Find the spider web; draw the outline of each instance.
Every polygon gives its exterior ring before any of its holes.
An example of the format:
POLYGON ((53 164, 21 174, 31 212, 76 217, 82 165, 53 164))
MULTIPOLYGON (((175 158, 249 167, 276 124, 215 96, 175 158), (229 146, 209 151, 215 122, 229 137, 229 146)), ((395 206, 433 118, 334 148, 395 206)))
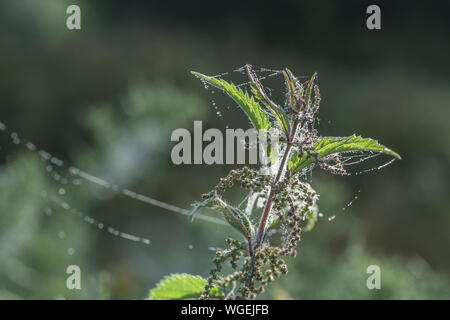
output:
MULTIPOLYGON (((388 156, 371 151, 353 151, 341 153, 341 164, 345 169, 348 176, 356 176, 375 171, 380 170, 392 164, 397 158, 393 158, 379 164, 375 163, 374 165, 367 168, 361 168, 362 164, 368 161, 379 160, 388 156)), ((267 68, 254 68, 253 70, 257 76, 258 81, 262 83, 278 76, 282 77, 282 70, 271 69, 267 68)), ((327 221, 333 221, 339 212, 345 212, 360 197, 361 189, 358 189, 353 195, 349 201, 344 204, 341 208, 328 214, 327 221)), ((245 66, 234 69, 232 72, 226 72, 215 75, 213 77, 221 79, 234 73, 246 75, 245 66)), ((312 173, 315 166, 311 166, 302 173, 304 179, 310 182, 313 180, 312 173)), ((234 85, 250 92, 250 81, 244 81, 234 85)), ((213 95, 217 94, 215 90, 219 90, 222 95, 224 93, 222 89, 212 88, 204 82, 205 89, 213 95)), ((264 88, 266 91, 271 98, 276 91, 265 84, 264 88)), ((305 84, 310 77, 303 75, 296 75, 295 77, 300 80, 303 79, 305 84)), ((321 119, 318 115, 314 120, 312 127, 313 130, 316 125, 321 123, 321 119)), ((211 103, 215 110, 219 109, 216 99, 212 98, 211 103)), ((267 117, 273 120, 273 114, 267 110, 264 110, 267 117)), ((329 120, 325 122, 325 126, 329 126, 333 123, 329 120)), ((217 114, 221 118, 223 116, 218 110, 217 114)), ((324 213, 319 213, 320 218, 324 217, 324 213)), ((272 230, 273 234, 278 231, 272 230)), ((284 102, 286 105, 286 96, 284 102)), ((245 197, 243 201, 248 200, 245 197)))

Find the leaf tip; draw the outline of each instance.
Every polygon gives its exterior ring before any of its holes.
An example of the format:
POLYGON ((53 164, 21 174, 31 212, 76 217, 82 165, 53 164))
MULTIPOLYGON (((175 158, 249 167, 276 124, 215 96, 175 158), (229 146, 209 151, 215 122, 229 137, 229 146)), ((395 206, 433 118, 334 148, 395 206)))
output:
POLYGON ((396 158, 400 160, 402 160, 402 157, 396 152, 388 148, 387 149, 391 154, 392 155, 396 158))

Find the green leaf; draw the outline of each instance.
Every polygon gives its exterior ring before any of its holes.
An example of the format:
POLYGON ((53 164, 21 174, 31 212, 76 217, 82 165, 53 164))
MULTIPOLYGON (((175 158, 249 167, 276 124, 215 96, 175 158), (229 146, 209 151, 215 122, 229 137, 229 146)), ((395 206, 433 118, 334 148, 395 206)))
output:
POLYGON ((247 64, 245 67, 248 76, 251 83, 251 90, 254 95, 260 102, 264 104, 267 109, 271 112, 279 124, 287 139, 290 133, 290 126, 289 121, 283 110, 274 102, 271 100, 264 90, 263 86, 262 86, 252 68, 252 66, 247 64))
POLYGON ((311 78, 307 85, 305 95, 305 102, 307 106, 309 105, 312 93, 313 84, 317 75, 317 73, 314 73, 311 78))
MULTIPOLYGON (((307 224, 305 230, 307 231, 311 231, 314 227, 317 221, 317 215, 315 215, 310 209, 307 213, 307 224)), ((267 229, 269 230, 277 226, 281 221, 281 219, 277 218, 279 219, 274 220, 268 227, 267 229)))
POLYGON ((191 73, 200 78, 214 86, 225 91, 241 108, 246 114, 250 120, 253 126, 258 130, 266 130, 270 129, 271 125, 269 120, 266 115, 257 101, 245 91, 241 89, 236 87, 233 83, 229 83, 222 79, 218 79, 213 77, 207 76, 197 72, 191 71, 191 73))
POLYGON ((286 68, 285 71, 291 80, 294 84, 296 93, 300 95, 301 96, 303 96, 303 87, 301 83, 300 82, 288 68, 286 68))
POLYGON ((314 227, 318 219, 318 216, 313 211, 309 210, 307 213, 307 220, 306 231, 311 231, 314 227))
POLYGON ((242 210, 227 203, 217 196, 215 196, 200 202, 198 202, 193 205, 194 207, 191 211, 189 215, 192 220, 195 214, 202 208, 206 207, 216 211, 220 211, 223 215, 227 223, 233 228, 247 237, 252 235, 254 230, 250 220, 246 214, 242 210))
POLYGON ((310 154, 317 154, 317 160, 336 153, 355 151, 372 151, 387 154, 395 157, 401 159, 399 154, 384 146, 378 143, 378 141, 370 138, 363 138, 360 136, 353 135, 349 137, 326 137, 322 138, 315 143, 312 150, 309 151, 309 155, 306 151, 302 151, 294 153, 289 162, 288 165, 291 172, 296 173, 315 162, 315 158, 310 154))
POLYGON ((296 88, 294 80, 291 76, 292 76, 292 73, 287 69, 283 71, 283 75, 285 79, 285 83, 288 90, 288 97, 289 105, 293 107, 296 105, 295 94, 296 96, 296 88))
POLYGON ((282 219, 278 218, 276 219, 272 222, 269 225, 267 229, 269 230, 277 226, 281 221, 281 220, 282 219))
MULTIPOLYGON (((202 293, 207 282, 206 280, 199 276, 195 276, 183 273, 184 274, 173 274, 165 277, 157 284, 155 288, 151 290, 147 299, 150 300, 177 300, 198 298, 202 293)), ((223 296, 219 288, 213 288, 210 293, 211 297, 219 298, 223 296)))

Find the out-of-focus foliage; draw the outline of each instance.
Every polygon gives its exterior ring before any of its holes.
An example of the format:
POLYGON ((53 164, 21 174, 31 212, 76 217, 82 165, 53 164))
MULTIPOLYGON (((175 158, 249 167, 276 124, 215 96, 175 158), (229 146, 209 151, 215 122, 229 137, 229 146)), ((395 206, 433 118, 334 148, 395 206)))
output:
MULTIPOLYGON (((85 267, 84 253, 88 236, 70 217, 61 217, 58 212, 53 212, 43 201, 42 194, 48 185, 45 179, 42 165, 38 159, 28 156, 20 156, 0 171, 0 227, 0 298, 6 299, 13 298, 53 299, 62 298, 96 297, 96 288, 84 281, 86 293, 82 295, 77 291, 71 292, 66 289, 66 269, 75 258, 67 253, 68 248, 65 243, 78 247, 75 256, 78 264, 85 267)), ((95 281, 96 274, 86 277, 95 281)))
POLYGON ((270 290, 266 297, 278 298, 283 294, 288 294, 290 298, 303 299, 450 299, 450 294, 448 290, 450 283, 447 276, 436 274, 424 260, 419 257, 404 259, 397 257, 386 258, 375 256, 367 252, 363 244, 363 239, 357 238, 339 257, 324 255, 317 251, 314 246, 308 246, 302 251, 300 259, 293 264, 289 274, 290 278, 286 277, 270 290), (366 280, 373 273, 367 273, 367 267, 373 265, 380 267, 381 275, 381 290, 375 289, 369 290, 366 286, 366 280))

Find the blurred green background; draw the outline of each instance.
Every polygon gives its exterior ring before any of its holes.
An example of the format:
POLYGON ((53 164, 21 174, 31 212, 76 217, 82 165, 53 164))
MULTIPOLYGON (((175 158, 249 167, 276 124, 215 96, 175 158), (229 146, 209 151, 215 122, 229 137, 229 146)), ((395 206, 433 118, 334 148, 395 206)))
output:
POLYGON ((191 224, 186 217, 122 196, 91 183, 74 181, 67 171, 72 165, 118 185, 186 209, 230 170, 231 166, 172 165, 170 134, 176 128, 192 128, 193 120, 204 120, 204 127, 229 128, 247 127, 246 119, 227 98, 209 93, 188 71, 193 70, 212 75, 231 71, 246 64, 276 69, 288 67, 298 75, 310 75, 317 70, 322 96, 319 130, 322 135, 349 135, 355 133, 376 138, 404 156, 383 170, 350 177, 335 177, 315 170, 313 184, 321 194, 319 206, 325 216, 312 231, 304 235, 297 258, 289 260, 290 274, 271 286, 261 299, 450 299, 449 209, 450 67, 449 2, 398 1, 380 2, 383 30, 369 31, 365 26, 367 1, 223 1, 129 1, 5 0, 0 3, 0 121, 8 127, 0 132, 0 299, 142 299, 162 276, 179 271, 207 276, 214 253, 209 247, 222 247, 229 229, 197 220, 191 224), (89 217, 121 231, 151 239, 151 245, 125 240, 89 224, 89 217), (66 30, 66 6, 76 3, 81 7, 82 30, 66 30), (51 166, 23 144, 25 139, 65 161, 64 167, 51 166), (82 268, 82 290, 66 289, 66 268, 73 263, 82 268), (367 266, 379 265, 382 273, 382 290, 366 289, 367 266), (87 216, 74 215, 42 195, 56 195, 87 216), (358 199, 345 211, 341 210, 357 195, 358 199))

